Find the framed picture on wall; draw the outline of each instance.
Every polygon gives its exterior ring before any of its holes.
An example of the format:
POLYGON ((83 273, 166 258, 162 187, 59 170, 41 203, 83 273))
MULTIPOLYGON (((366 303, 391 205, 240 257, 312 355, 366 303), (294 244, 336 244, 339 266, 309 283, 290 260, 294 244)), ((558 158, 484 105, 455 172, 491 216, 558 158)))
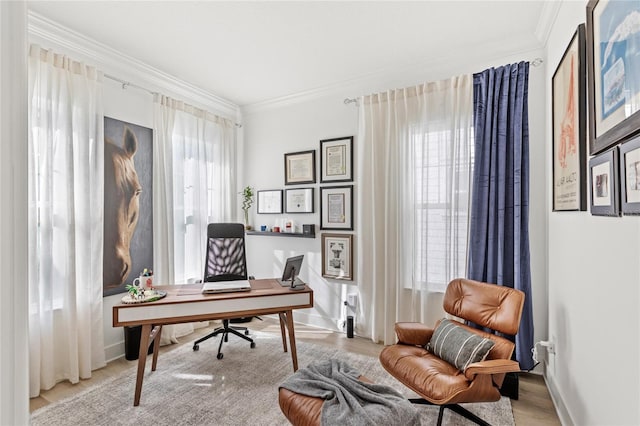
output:
POLYGON ((104 232, 103 251, 104 255, 103 266, 103 297, 126 292, 126 285, 131 284, 145 268, 153 269, 153 218, 151 213, 153 204, 153 129, 108 117, 104 117, 104 232))
POLYGON ((285 168, 285 185, 291 185, 315 183, 316 181, 315 164, 315 150, 301 152, 287 153, 284 154, 285 168))
POLYGON ((637 47, 640 43, 640 24, 636 18, 640 13, 640 1, 617 1, 591 0, 587 5, 587 53, 589 68, 588 77, 590 129, 589 133, 590 145, 590 154, 594 155, 605 150, 609 147, 634 134, 640 130, 640 52, 637 47))
POLYGON ((602 216, 620 216, 619 206, 618 177, 618 149, 615 147, 594 157, 589 161, 590 177, 591 207, 591 214, 602 216))
POLYGON ((347 280, 353 280, 353 235, 349 234, 331 234, 323 233, 321 238, 322 252, 322 276, 327 278, 347 280))
POLYGON ((320 183, 335 182, 347 182, 353 180, 353 136, 340 138, 328 139, 320 141, 320 170, 321 168, 320 179, 320 183))
POLYGON ((320 228, 324 230, 353 230, 353 185, 348 186, 326 187, 320 187, 320 211, 321 221, 320 228))
POLYGON ((640 137, 636 137, 620 146, 620 157, 621 209, 623 215, 640 215, 640 137))
POLYGON ((277 214, 282 213, 282 190, 258 190, 257 193, 257 214, 277 214))
POLYGON ((586 54, 585 33, 585 26, 581 23, 574 34, 552 78, 553 161, 552 165, 553 185, 553 211, 586 211, 586 85, 585 58, 586 54))
POLYGON ((294 189, 285 189, 285 213, 314 213, 314 188, 296 188, 294 189))

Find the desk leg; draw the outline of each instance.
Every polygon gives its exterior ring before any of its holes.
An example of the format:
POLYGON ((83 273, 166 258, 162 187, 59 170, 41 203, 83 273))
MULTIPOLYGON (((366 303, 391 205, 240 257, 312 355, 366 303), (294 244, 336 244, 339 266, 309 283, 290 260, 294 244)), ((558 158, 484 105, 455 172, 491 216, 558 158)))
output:
POLYGON ((162 330, 162 325, 158 325, 160 326, 155 326, 152 332, 153 336, 151 338, 153 341, 154 346, 153 350, 152 367, 152 371, 156 371, 157 359, 159 354, 159 350, 162 330))
POLYGON ((145 368, 148 349, 150 344, 154 343, 154 351, 152 359, 152 371, 155 371, 158 357, 160 337, 161 336, 162 326, 157 326, 153 327, 149 324, 142 325, 138 364, 138 366, 134 399, 134 407, 139 405, 145 368))
POLYGON ((294 372, 298 370, 297 355, 295 340, 294 326, 292 310, 289 310, 282 314, 285 316, 289 335, 289 342, 291 349, 291 355, 293 364, 293 368, 294 372))
POLYGON ((286 331, 285 332, 286 322, 286 318, 284 313, 279 313, 280 326, 284 352, 287 352, 286 331))
POLYGON ((142 325, 140 345, 139 353, 137 374, 135 391, 134 398, 134 407, 139 405, 142 386, 144 374, 149 343, 152 326, 150 323, 142 325))

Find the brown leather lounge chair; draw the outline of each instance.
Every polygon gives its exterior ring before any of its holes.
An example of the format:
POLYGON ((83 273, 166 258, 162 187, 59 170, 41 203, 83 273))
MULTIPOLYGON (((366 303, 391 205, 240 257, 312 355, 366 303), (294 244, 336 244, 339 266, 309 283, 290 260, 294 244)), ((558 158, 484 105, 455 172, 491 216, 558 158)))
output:
MULTIPOLYGON (((396 323, 395 328, 399 343, 387 347, 380 353, 380 360, 384 368, 397 379, 422 397, 410 401, 414 403, 440 405, 438 425, 442 424, 443 410, 448 408, 480 425, 489 424, 457 403, 492 402, 500 400, 500 390, 506 373, 520 371, 519 364, 511 359, 515 345, 510 339, 466 326, 459 322, 440 320, 433 329, 419 323, 396 323), (491 346, 491 342, 484 341, 482 337, 494 342, 484 360, 474 361, 472 356, 468 360, 461 359, 460 342, 466 342, 469 337, 480 342, 466 352, 475 352, 478 346, 491 346), (425 348, 429 342, 431 352, 425 348)), ((478 325, 512 337, 518 332, 524 301, 524 292, 506 287, 464 279, 455 279, 449 283, 444 296, 443 307, 446 312, 463 320, 468 320, 478 325)))

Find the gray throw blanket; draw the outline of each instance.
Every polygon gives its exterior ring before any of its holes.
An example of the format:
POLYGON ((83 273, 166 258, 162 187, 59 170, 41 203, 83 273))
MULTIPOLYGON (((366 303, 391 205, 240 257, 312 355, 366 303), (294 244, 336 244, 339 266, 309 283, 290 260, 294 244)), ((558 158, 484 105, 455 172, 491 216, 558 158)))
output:
POLYGON ((371 426, 376 425, 420 425, 419 414, 410 402, 390 386, 362 382, 357 379, 361 374, 344 362, 336 359, 329 360, 315 362, 299 370, 283 382, 280 386, 293 392, 324 399, 321 416, 322 425, 330 426, 335 425, 371 426))

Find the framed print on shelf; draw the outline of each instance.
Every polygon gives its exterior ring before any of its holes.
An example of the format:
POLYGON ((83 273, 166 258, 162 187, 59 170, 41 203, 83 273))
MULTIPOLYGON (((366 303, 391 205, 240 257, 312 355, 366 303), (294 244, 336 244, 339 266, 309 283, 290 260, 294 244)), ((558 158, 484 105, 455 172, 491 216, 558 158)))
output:
POLYGON ((353 234, 331 234, 323 233, 321 238, 322 252, 322 276, 327 278, 347 280, 353 280, 353 234))
POLYGON ((636 137, 620 146, 620 157, 621 209, 623 215, 640 215, 640 137, 636 137))
POLYGON ((315 163, 315 150, 306 151, 291 153, 284 153, 285 169, 285 185, 292 185, 314 183, 316 182, 315 163))
POLYGON ((320 216, 321 218, 320 229, 325 230, 353 230, 353 184, 347 186, 325 187, 320 187, 320 216))
POLYGON ((314 213, 314 188, 297 188, 295 189, 285 189, 285 213, 314 213))
POLYGON ((258 190, 257 193, 257 214, 277 214, 282 213, 282 190, 258 190))
POLYGON ((585 26, 581 23, 574 34, 552 78, 553 162, 552 167, 553 173, 553 211, 586 211, 586 206, 586 112, 586 84, 585 61, 586 52, 585 35, 585 26))
POLYGON ((640 13, 640 1, 631 1, 590 0, 587 6, 587 55, 589 67, 588 75, 589 107, 589 125, 590 154, 594 155, 606 149, 640 130, 640 50, 636 47, 640 42, 640 22, 636 18, 640 13))
POLYGON ((353 180, 353 136, 340 138, 328 139, 320 141, 320 183, 337 182, 347 182, 353 180))
POLYGON ((590 176, 591 214, 603 216, 620 216, 619 206, 618 177, 618 169, 617 165, 618 159, 618 155, 617 146, 592 158, 589 162, 590 176))

